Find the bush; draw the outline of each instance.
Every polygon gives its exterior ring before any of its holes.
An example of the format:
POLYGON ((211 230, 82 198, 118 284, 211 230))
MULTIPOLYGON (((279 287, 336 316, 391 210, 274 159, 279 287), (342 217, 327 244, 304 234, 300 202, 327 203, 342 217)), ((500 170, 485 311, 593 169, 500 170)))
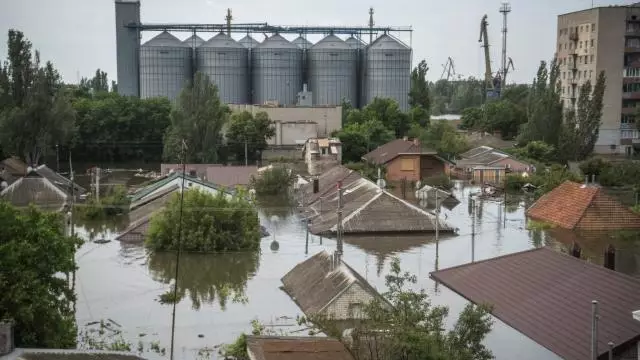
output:
POLYGON ((295 182, 296 176, 289 167, 275 165, 270 168, 265 170, 256 176, 252 176, 250 183, 251 187, 255 190, 256 194, 260 196, 279 195, 288 193, 288 191, 295 182))
POLYGON ((637 205, 636 205, 632 207, 631 208, 632 211, 640 215, 640 204, 639 204, 637 205))
POLYGON ((422 186, 427 185, 445 190, 449 190, 453 187, 453 183, 452 182, 448 176, 444 174, 440 174, 442 175, 437 175, 425 178, 422 181, 422 186))
POLYGON ((640 180, 640 162, 634 161, 625 161, 618 163, 611 163, 610 166, 605 166, 596 178, 599 183, 604 186, 628 186, 637 185, 640 180))
POLYGON ((145 245, 153 250, 174 251, 178 249, 178 242, 182 237, 182 251, 209 252, 252 250, 258 250, 260 242, 260 230, 257 212, 252 204, 244 197, 238 196, 228 199, 224 193, 214 195, 192 188, 184 193, 183 213, 182 222, 183 233, 181 238, 179 231, 181 201, 180 194, 175 194, 163 210, 152 218, 145 245))
POLYGON ((86 203, 80 205, 76 205, 75 211, 81 219, 90 220, 103 219, 101 218, 120 215, 128 213, 130 204, 130 200, 128 196, 126 187, 119 185, 112 187, 108 188, 103 197, 101 197, 99 202, 93 197, 89 198, 86 203))
POLYGON ((522 191, 523 186, 529 182, 529 179, 517 174, 508 174, 505 179, 505 191, 512 192, 518 192, 522 191))
POLYGON ((611 166, 610 162, 602 158, 596 157, 584 161, 580 163, 579 167, 582 173, 589 176, 593 175, 600 176, 602 172, 606 172, 611 166))
POLYGON ((536 162, 547 163, 547 164, 553 162, 557 158, 556 150, 553 146, 541 141, 531 141, 526 146, 512 149, 511 148, 508 152, 524 160, 532 160, 536 162))
POLYGON ((570 171, 567 167, 556 164, 548 168, 538 170, 534 175, 529 178, 530 183, 538 187, 535 193, 535 197, 537 198, 552 190, 567 180, 578 182, 582 181, 580 177, 574 173, 570 171))

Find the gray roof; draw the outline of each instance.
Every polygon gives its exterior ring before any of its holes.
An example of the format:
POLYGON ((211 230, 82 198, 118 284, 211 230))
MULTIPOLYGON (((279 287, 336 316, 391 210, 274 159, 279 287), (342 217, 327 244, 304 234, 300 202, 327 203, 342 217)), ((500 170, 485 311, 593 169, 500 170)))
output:
POLYGON ((200 47, 215 48, 236 48, 245 49, 245 47, 237 42, 232 38, 224 33, 219 33, 210 39, 202 44, 200 47))
POLYGON ((473 158, 482 154, 495 150, 494 148, 487 146, 480 146, 469 150, 468 151, 461 154, 460 153, 460 158, 467 159, 473 158))
POLYGON ((176 37, 168 32, 164 31, 148 41, 141 45, 144 47, 186 47, 190 45, 184 43, 176 37))
POLYGON ((134 222, 150 214, 163 207, 168 201, 171 197, 173 193, 179 189, 179 185, 174 185, 149 197, 139 201, 135 202, 130 205, 129 221, 134 222))
MULTIPOLYGON (((371 181, 362 177, 356 171, 347 176, 348 182, 343 181, 342 185, 343 193, 343 213, 342 225, 344 234, 393 233, 412 233, 431 232, 435 231, 437 221, 439 230, 443 232, 454 232, 455 228, 442 219, 437 219, 435 215, 407 202, 384 190, 371 181)), ((315 201, 304 209, 305 215, 311 218, 310 231, 315 234, 331 234, 336 232, 338 220, 337 216, 338 196, 336 184, 322 193, 322 198, 315 201)))
POLYGON ((292 43, 302 49, 308 49, 314 45, 309 41, 301 36, 300 36, 292 41, 292 43))
POLYGON ((409 47, 398 40, 386 34, 383 34, 375 40, 368 46, 368 51, 387 50, 410 50, 409 47))
POLYGON ((324 250, 298 264, 281 279, 285 290, 307 316, 320 313, 342 293, 356 282, 372 297, 382 297, 363 277, 341 260, 335 265, 333 256, 324 250))
POLYGON ((310 48, 314 50, 329 49, 339 49, 352 50, 352 47, 348 45, 345 41, 334 35, 329 35, 319 41, 310 48))
POLYGON ((40 175, 35 171, 31 171, 30 173, 14 182, 8 187, 0 193, 0 196, 12 204, 17 207, 26 207, 33 204, 45 210, 60 211, 63 209, 70 195, 61 189, 46 178, 40 175))
POLYGON ((271 49, 294 49, 299 50, 299 47, 293 44, 279 34, 275 34, 264 41, 260 44, 256 46, 256 48, 271 49))
POLYGON ((361 41, 352 36, 345 40, 345 44, 346 43, 352 48, 360 49, 361 48, 365 47, 365 44, 361 41))
MULTIPOLYGON (((36 170, 41 176, 46 177, 50 181, 67 193, 71 193, 71 180, 65 177, 43 164, 39 166, 36 170)), ((76 183, 74 183, 74 190, 76 195, 86 193, 86 189, 80 186, 76 183)))
POLYGON ((245 47, 248 48, 253 48, 260 44, 261 43, 249 35, 246 35, 246 36, 239 40, 238 43, 239 43, 245 47))
POLYGON ((299 337, 259 336, 248 336, 246 341, 251 360, 349 360, 353 360, 354 358, 343 344, 336 339, 324 337, 299 337))
POLYGON ((189 46, 194 46, 194 41, 195 43, 195 47, 197 47, 201 45, 206 41, 199 36, 197 35, 193 35, 183 41, 183 43, 187 44, 189 46))

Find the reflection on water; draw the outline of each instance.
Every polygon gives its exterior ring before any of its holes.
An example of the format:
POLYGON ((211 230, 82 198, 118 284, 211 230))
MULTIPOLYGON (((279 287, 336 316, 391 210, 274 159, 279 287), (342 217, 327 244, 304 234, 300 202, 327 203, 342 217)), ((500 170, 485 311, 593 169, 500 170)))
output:
MULTIPOLYGON (((243 303, 247 301, 245 293, 247 281, 255 275, 259 267, 260 257, 259 252, 239 252, 235 253, 213 254, 203 254, 185 253, 181 254, 178 287, 178 300, 188 295, 191 300, 193 309, 197 310, 201 308, 202 303, 212 304, 216 299, 221 309, 225 309, 228 301, 243 303)), ((148 264, 152 277, 156 280, 168 284, 173 283, 176 267, 176 254, 172 252, 150 253, 148 264)))
POLYGON ((283 197, 273 196, 260 196, 256 198, 256 204, 260 209, 263 214, 267 219, 271 219, 277 217, 278 221, 286 220, 291 216, 295 214, 294 201, 292 197, 287 196, 283 197))

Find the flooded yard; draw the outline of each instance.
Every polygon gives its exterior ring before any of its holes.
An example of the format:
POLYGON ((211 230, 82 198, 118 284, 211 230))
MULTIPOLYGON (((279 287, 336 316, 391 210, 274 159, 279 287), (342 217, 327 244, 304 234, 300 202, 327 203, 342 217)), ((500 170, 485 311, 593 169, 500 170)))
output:
MULTIPOLYGON (((309 245, 305 244, 306 234, 303 223, 291 209, 271 203, 262 205, 261 222, 273 235, 262 240, 260 254, 184 254, 180 261, 179 301, 176 312, 176 357, 194 359, 199 349, 233 341, 241 333, 251 331, 251 321, 256 319, 267 325, 273 325, 276 331, 298 329, 296 317, 302 314, 292 300, 280 289, 280 278, 299 262, 323 249, 333 251, 336 246, 335 240, 309 235, 309 245), (277 250, 271 250, 274 239, 280 244, 277 250)), ((571 244, 539 231, 527 231, 524 213, 526 202, 516 197, 508 198, 506 208, 502 201, 478 200, 475 213, 469 202, 469 194, 479 189, 457 183, 453 193, 462 202, 451 210, 443 210, 442 216, 459 230, 456 236, 441 237, 437 242, 434 236, 345 237, 344 260, 380 291, 384 291, 384 277, 388 270, 390 257, 400 257, 402 268, 418 276, 418 286, 428 292, 434 304, 450 306, 450 320, 454 321, 467 301, 428 277, 431 271, 547 245, 566 251, 571 244)), ((111 319, 121 325, 131 342, 158 340, 168 350, 170 342, 172 306, 158 302, 160 295, 170 290, 176 264, 174 253, 148 255, 143 247, 122 244, 114 241, 103 245, 87 242, 77 253, 79 269, 76 279, 77 301, 77 320, 80 325, 103 319, 111 319)), ((496 319, 494 329, 487 340, 497 359, 511 359, 517 352, 519 359, 558 359, 553 354, 496 319)), ((634 275, 639 273, 640 251, 634 243, 619 245, 620 270, 634 275)), ((94 224, 89 228, 79 228, 78 233, 84 237, 113 239, 125 224, 105 226, 94 224)), ((602 263, 601 246, 583 247, 583 256, 595 262, 602 263)), ((307 335, 305 330, 294 335, 307 335)))

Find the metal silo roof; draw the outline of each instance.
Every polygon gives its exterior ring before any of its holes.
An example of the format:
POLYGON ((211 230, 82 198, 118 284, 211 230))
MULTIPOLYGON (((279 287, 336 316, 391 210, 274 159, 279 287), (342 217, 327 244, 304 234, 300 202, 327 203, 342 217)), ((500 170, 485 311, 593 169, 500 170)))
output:
POLYGON ((197 47, 201 45, 205 42, 202 38, 197 35, 192 35, 192 36, 184 40, 183 43, 189 46, 193 46, 195 41, 195 47, 197 47))
POLYGON ((338 37, 334 35, 329 35, 324 38, 311 47, 311 48, 315 50, 328 49, 338 49, 351 50, 352 48, 344 41, 338 37))
POLYGON ((188 45, 183 43, 183 42, 173 35, 165 31, 164 31, 148 41, 141 45, 146 47, 155 46, 160 46, 167 47, 165 46, 176 47, 183 47, 188 45))
POLYGON ((256 40, 249 35, 246 35, 246 36, 239 40, 238 43, 239 43, 245 47, 248 48, 253 48, 260 44, 260 42, 256 40))
POLYGON ((384 34, 377 38, 373 43, 369 45, 369 50, 385 49, 386 50, 406 50, 410 49, 409 47, 398 40, 386 34, 384 34))
POLYGON ((263 42, 257 46, 257 48, 272 49, 294 49, 298 50, 300 48, 293 44, 279 34, 277 34, 268 38, 263 42))
POLYGON ((237 42, 229 36, 223 33, 219 33, 207 41, 202 44, 201 47, 227 48, 236 48, 245 49, 245 47, 237 42))
POLYGON ((365 46, 363 42, 359 40, 352 36, 345 40, 346 45, 347 44, 352 48, 354 48, 359 49, 364 47, 365 46))
POLYGON ((299 36, 299 37, 293 40, 292 43, 302 49, 308 49, 314 45, 309 41, 301 36, 299 36))

